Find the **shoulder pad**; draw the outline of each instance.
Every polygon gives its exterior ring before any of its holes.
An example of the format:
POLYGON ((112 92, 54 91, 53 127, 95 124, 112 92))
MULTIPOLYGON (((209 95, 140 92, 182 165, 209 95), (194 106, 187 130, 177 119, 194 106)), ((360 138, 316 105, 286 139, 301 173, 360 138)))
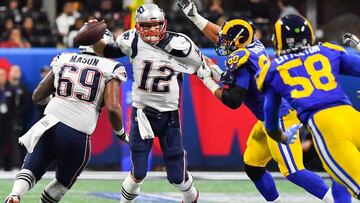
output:
POLYGON ((116 38, 116 42, 119 44, 125 44, 129 46, 131 46, 131 44, 134 38, 136 33, 135 29, 131 29, 131 30, 126 31, 116 38))
POLYGON ((116 38, 116 42, 120 48, 123 53, 129 56, 134 57, 133 55, 136 50, 132 50, 136 47, 134 47, 134 43, 137 44, 137 37, 136 30, 134 29, 132 29, 125 32, 116 38))
POLYGON ((169 43, 170 47, 173 49, 185 51, 190 49, 191 48, 191 44, 190 43, 185 37, 179 35, 177 36, 173 36, 173 37, 169 43))
POLYGON ((347 51, 341 46, 327 42, 323 43, 322 46, 323 46, 330 49, 343 52, 347 53, 347 51))
POLYGON ((235 51, 227 57, 227 60, 225 61, 225 65, 228 70, 234 70, 234 71, 238 69, 241 65, 245 64, 248 60, 250 55, 250 53, 247 49, 243 48, 241 48, 235 51))
POLYGON ((74 53, 64 52, 63 53, 57 54, 52 60, 50 64, 50 66, 53 66, 59 63, 61 63, 62 59, 63 61, 65 57, 71 54, 75 54, 74 53))
POLYGON ((51 63, 55 63, 61 58, 59 57, 63 54, 58 54, 53 58, 51 63))
POLYGON ((185 35, 180 33, 168 32, 167 31, 166 39, 163 39, 160 43, 155 46, 157 46, 161 48, 168 53, 174 56, 179 57, 186 57, 190 52, 192 48, 192 41, 185 35))
POLYGON ((109 80, 114 79, 116 79, 120 81, 125 82, 127 80, 127 76, 125 68, 120 62, 118 62, 113 69, 112 73, 109 78, 109 80))

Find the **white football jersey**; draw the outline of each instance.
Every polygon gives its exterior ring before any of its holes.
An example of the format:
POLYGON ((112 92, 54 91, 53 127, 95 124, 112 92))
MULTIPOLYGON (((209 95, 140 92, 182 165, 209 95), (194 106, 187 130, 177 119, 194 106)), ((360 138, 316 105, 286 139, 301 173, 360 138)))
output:
POLYGON ((149 44, 143 41, 134 28, 120 35, 116 41, 122 52, 130 57, 133 72, 132 95, 132 105, 137 108, 143 108, 147 106, 154 108, 162 112, 167 111, 173 111, 178 109, 179 105, 181 82, 183 73, 187 73, 192 74, 196 72, 202 63, 200 51, 194 43, 185 35, 178 33, 167 32, 166 38, 155 46, 149 44))
POLYGON ((77 130, 91 135, 95 129, 100 110, 103 104, 104 92, 107 81, 114 78, 122 81, 126 81, 127 77, 124 66, 120 63, 116 61, 92 55, 72 53, 62 53, 54 58, 51 64, 52 70, 55 76, 54 85, 56 89, 55 96, 49 103, 46 108, 44 114, 50 114, 56 117, 63 123, 77 130))

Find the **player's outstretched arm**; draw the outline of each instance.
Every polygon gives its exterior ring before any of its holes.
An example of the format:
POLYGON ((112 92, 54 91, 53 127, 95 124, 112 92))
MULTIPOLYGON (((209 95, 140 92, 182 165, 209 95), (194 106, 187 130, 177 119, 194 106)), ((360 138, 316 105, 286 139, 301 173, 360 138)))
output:
POLYGON ((340 72, 341 74, 353 76, 360 77, 360 55, 352 54, 344 54, 340 56, 341 63, 341 67, 340 72))
MULTIPOLYGON (((217 65, 211 61, 212 60, 203 55, 203 63, 202 65, 197 72, 197 76, 202 80, 204 84, 214 95, 217 98, 225 105, 232 109, 236 109, 240 107, 242 103, 242 102, 245 97, 247 90, 243 88, 236 85, 234 85, 231 87, 225 89, 225 88, 219 86, 216 82, 213 77, 217 74, 220 75, 215 77, 221 77, 222 71, 221 73, 215 69, 219 69, 221 71, 219 67, 215 68, 213 66, 217 65)), ((246 78, 242 79, 246 80, 246 78)))
POLYGON ((209 21, 200 15, 197 11, 197 9, 194 3, 189 0, 177 0, 177 4, 181 9, 188 19, 190 19, 203 33, 211 42, 216 43, 218 42, 218 33, 220 29, 221 28, 217 25, 209 21))
POLYGON ((122 119, 122 109, 120 105, 119 96, 120 89, 119 89, 121 82, 116 79, 112 79, 106 84, 104 98, 105 103, 105 107, 107 111, 107 115, 110 122, 117 136, 123 141, 128 142, 128 137, 126 133, 125 132, 122 119))
POLYGON ((51 97, 51 94, 56 90, 54 86, 54 81, 55 77, 53 71, 50 71, 43 79, 36 88, 33 93, 32 98, 33 102, 34 102, 38 104, 43 105, 48 103, 51 97))

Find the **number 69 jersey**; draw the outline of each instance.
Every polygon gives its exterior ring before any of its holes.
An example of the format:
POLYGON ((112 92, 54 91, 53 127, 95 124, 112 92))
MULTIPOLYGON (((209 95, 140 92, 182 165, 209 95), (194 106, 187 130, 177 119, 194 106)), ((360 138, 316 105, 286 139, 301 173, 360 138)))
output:
POLYGON ((132 105, 137 108, 143 108, 147 106, 154 108, 162 112, 167 111, 173 111, 178 109, 179 105, 180 89, 182 77, 182 73, 195 73, 202 63, 200 51, 192 41, 186 36, 180 33, 166 32, 165 38, 156 45, 151 45, 143 41, 140 36, 136 33, 135 28, 124 33, 120 36, 116 40, 123 53, 129 56, 132 64, 133 75, 132 92, 132 105))
POLYGON ((63 123, 77 130, 88 134, 92 134, 96 126, 97 120, 103 103, 105 86, 108 81, 112 79, 116 79, 120 81, 126 81, 127 78, 124 66, 116 61, 88 54, 66 53, 62 53, 54 58, 51 64, 52 70, 55 76, 54 85, 56 89, 55 96, 49 103, 46 108, 44 114, 50 114, 58 118, 63 123))
POLYGON ((342 70, 341 61, 341 55, 347 52, 342 47, 328 43, 316 45, 295 54, 289 54, 278 57, 273 60, 270 65, 263 67, 258 77, 258 87, 260 90, 269 86, 273 87, 275 91, 289 102, 291 106, 297 110, 299 119, 305 124, 308 117, 314 113, 325 108, 338 105, 351 105, 351 103, 338 82, 337 79, 342 70))

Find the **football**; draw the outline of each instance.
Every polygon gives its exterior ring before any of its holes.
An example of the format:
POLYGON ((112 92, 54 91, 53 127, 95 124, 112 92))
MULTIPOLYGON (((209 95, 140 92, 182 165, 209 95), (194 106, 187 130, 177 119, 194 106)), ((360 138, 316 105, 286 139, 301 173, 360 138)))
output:
POLYGON ((106 24, 105 22, 101 22, 93 21, 94 22, 89 22, 84 24, 80 29, 74 39, 74 43, 77 45, 91 45, 95 43, 101 39, 105 32, 107 28, 106 24))

